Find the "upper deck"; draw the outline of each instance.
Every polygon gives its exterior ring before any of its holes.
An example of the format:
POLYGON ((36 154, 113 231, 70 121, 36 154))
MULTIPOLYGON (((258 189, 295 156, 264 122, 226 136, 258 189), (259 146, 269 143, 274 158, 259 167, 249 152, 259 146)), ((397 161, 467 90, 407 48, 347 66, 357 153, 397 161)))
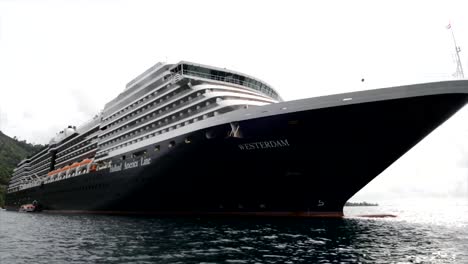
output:
POLYGON ((235 86, 242 89, 252 91, 263 95, 276 101, 282 101, 282 99, 276 91, 269 84, 254 77, 234 71, 216 67, 199 64, 186 61, 180 61, 179 63, 173 64, 167 64, 159 62, 142 73, 127 84, 125 89, 116 97, 106 104, 103 111, 104 117, 113 113, 125 105, 144 94, 154 90, 158 87, 162 86, 169 81, 174 79, 174 77, 178 75, 182 77, 201 79, 212 82, 223 83, 230 86, 235 86))
POLYGON ((241 73, 230 70, 220 68, 216 67, 193 63, 185 61, 182 61, 175 65, 171 71, 182 75, 198 77, 207 79, 217 81, 233 84, 245 87, 258 91, 271 98, 278 101, 283 101, 279 95, 271 86, 260 80, 251 76, 241 73))

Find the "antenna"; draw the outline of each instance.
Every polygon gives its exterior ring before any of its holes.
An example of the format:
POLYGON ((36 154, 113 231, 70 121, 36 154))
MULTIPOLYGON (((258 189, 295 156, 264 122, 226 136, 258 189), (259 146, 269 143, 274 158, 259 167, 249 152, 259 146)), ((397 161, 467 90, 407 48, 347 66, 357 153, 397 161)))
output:
POLYGON ((464 74, 460 57, 459 53, 461 52, 461 48, 458 46, 457 45, 453 29, 450 22, 449 23, 449 24, 445 27, 451 31, 452 36, 454 43, 455 49, 456 63, 457 65, 455 73, 452 75, 456 78, 464 79, 464 74))

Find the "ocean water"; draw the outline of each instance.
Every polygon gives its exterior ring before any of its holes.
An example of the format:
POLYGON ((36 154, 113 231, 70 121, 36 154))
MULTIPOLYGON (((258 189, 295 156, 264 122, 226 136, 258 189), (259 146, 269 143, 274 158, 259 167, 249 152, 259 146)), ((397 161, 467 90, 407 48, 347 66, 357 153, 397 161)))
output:
POLYGON ((468 263, 468 202, 464 200, 440 203, 424 200, 412 203, 387 204, 375 207, 345 207, 345 218, 290 219, 253 218, 141 217, 94 215, 60 215, 40 213, 35 214, 0 211, 0 264, 13 263, 468 263), (390 218, 374 218, 358 216, 365 214, 395 214, 390 218))

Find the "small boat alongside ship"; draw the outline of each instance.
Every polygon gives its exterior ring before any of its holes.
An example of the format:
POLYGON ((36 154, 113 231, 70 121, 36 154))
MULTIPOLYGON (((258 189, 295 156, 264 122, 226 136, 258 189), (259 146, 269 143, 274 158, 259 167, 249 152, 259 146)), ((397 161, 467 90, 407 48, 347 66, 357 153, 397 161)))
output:
POLYGON ((25 205, 21 205, 18 211, 21 212, 36 212, 36 206, 32 204, 23 204, 25 205))

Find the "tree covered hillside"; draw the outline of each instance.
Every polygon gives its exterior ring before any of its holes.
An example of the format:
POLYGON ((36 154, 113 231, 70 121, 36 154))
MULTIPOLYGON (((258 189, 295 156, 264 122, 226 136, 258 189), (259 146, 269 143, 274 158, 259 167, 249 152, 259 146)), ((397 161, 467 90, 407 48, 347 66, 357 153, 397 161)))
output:
POLYGON ((13 170, 20 161, 26 157, 31 155, 39 151, 39 150, 45 146, 39 145, 35 145, 28 143, 25 141, 20 141, 15 138, 11 138, 4 134, 0 130, 0 207, 4 207, 4 199, 6 186, 11 175, 13 170))

